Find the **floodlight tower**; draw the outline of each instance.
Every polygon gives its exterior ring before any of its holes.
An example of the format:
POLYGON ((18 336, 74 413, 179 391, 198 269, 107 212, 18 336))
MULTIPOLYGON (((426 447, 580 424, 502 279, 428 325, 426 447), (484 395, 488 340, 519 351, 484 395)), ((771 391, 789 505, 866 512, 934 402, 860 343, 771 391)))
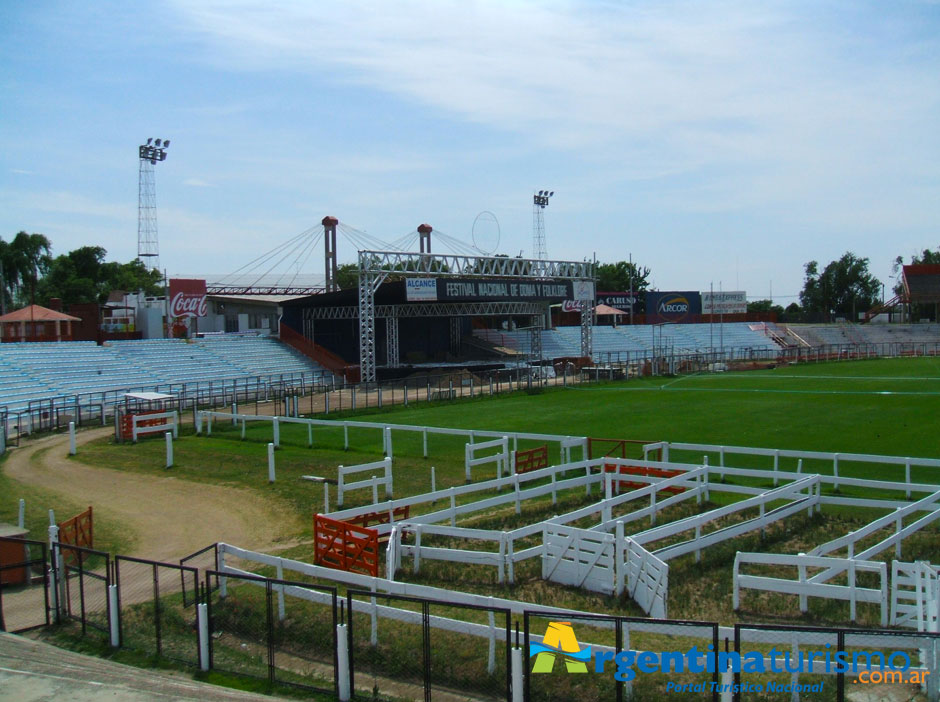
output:
POLYGON ((540 190, 533 197, 533 219, 534 241, 533 246, 534 258, 539 259, 547 259, 547 251, 544 227, 544 219, 543 210, 549 203, 549 198, 554 195, 554 191, 540 190))
POLYGON ((148 138, 146 144, 139 145, 139 206, 138 229, 138 259, 142 261, 148 269, 159 269, 159 254, 155 189, 154 164, 166 160, 166 150, 170 144, 169 140, 148 138))

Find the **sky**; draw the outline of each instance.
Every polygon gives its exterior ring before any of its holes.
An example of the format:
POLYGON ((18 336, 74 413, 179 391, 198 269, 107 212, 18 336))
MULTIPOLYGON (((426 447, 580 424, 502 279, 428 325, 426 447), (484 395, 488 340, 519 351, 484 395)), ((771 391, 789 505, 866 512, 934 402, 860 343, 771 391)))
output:
MULTIPOLYGON (((44 233, 58 255, 83 245, 103 245, 110 260, 129 261, 137 255, 138 146, 151 136, 171 139, 167 160, 155 167, 161 265, 172 275, 233 272, 332 215, 348 226, 390 243, 426 222, 449 237, 493 249, 512 255, 533 253, 533 193, 544 188, 555 192, 543 214, 549 259, 615 261, 629 258, 651 269, 650 280, 660 290, 739 290, 786 305, 798 298, 806 261, 830 262, 849 250, 870 260, 870 269, 891 291, 893 259, 940 247, 940 1, 709 1, 549 2, 446 0, 256 2, 205 0, 80 2, 0 2, 0 237, 8 240, 21 230, 44 233)), ((320 250, 287 263, 302 274, 322 271, 320 250)), ((339 262, 355 261, 356 245, 340 238, 339 262)))

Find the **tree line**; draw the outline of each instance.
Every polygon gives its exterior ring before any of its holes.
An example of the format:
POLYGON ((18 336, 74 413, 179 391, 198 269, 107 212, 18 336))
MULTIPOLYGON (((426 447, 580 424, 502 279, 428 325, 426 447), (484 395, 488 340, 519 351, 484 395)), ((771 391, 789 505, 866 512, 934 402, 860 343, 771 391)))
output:
MULTIPOLYGON (((857 321, 860 314, 869 311, 881 303, 903 292, 903 286, 898 275, 904 263, 902 255, 895 258, 893 272, 897 278, 895 285, 886 293, 883 283, 869 271, 869 259, 849 251, 823 267, 815 259, 804 264, 804 284, 798 300, 786 306, 775 304, 769 299, 748 302, 748 312, 775 313, 779 322, 829 322, 841 319, 857 321)), ((601 291, 642 293, 650 289, 650 268, 627 261, 600 263, 597 268, 597 289, 601 291)), ((940 246, 937 251, 926 249, 910 258, 910 264, 940 264, 940 246)), ((913 319, 933 319, 936 311, 933 305, 914 305, 911 311, 913 319)))
MULTIPOLYGON (((51 242, 45 235, 20 231, 8 243, 0 236, 0 298, 6 311, 32 303, 47 305, 52 298, 61 298, 65 304, 95 302, 102 305, 112 290, 141 291, 149 295, 161 294, 163 285, 162 276, 157 270, 150 270, 138 259, 123 263, 106 261, 107 251, 99 246, 84 246, 53 258, 51 242)), ((823 267, 815 259, 804 264, 804 284, 798 300, 785 306, 773 304, 770 299, 748 302, 748 312, 774 312, 779 321, 833 321, 837 319, 857 320, 859 315, 877 306, 886 295, 884 285, 869 270, 869 259, 848 252, 823 267)), ((650 268, 631 261, 620 261, 597 264, 597 291, 643 293, 651 289, 650 268)), ((341 289, 357 286, 357 263, 339 265, 338 277, 341 289)), ((927 249, 909 259, 912 264, 928 263, 940 264, 940 247, 935 251, 927 249)), ((911 310, 915 318, 933 318, 935 307, 922 305, 911 310)), ((903 257, 897 256, 892 270, 897 275, 904 264, 903 257)), ((902 293, 899 277, 887 298, 902 293)))
POLYGON ((157 270, 149 270, 138 258, 126 263, 106 261, 107 251, 101 246, 84 246, 53 258, 51 242, 45 235, 20 231, 9 242, 0 237, 0 294, 5 312, 33 303, 46 306, 52 298, 60 298, 64 304, 91 303, 103 304, 112 290, 135 292, 140 290, 149 295, 161 294, 163 287, 162 275, 157 270))

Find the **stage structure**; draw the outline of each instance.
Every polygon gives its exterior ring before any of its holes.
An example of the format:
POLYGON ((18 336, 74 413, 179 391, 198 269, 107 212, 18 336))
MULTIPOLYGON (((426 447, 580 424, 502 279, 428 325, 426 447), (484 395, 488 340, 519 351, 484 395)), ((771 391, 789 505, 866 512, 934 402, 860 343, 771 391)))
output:
POLYGON ((376 382, 376 319, 378 315, 387 319, 387 341, 390 365, 396 365, 398 357, 398 315, 403 312, 411 316, 442 316, 451 317, 487 314, 519 314, 538 315, 542 308, 533 300, 549 296, 566 296, 579 302, 581 313, 581 356, 591 356, 595 265, 591 262, 553 261, 519 258, 359 250, 358 255, 359 292, 358 298, 360 370, 362 382, 376 382), (404 276, 408 279, 436 279, 435 286, 414 285, 415 290, 425 288, 446 291, 442 301, 435 293, 427 302, 378 310, 375 304, 375 292, 390 275, 404 276), (494 283, 484 289, 487 294, 492 293, 493 301, 477 299, 479 290, 473 282, 461 283, 461 279, 471 281, 479 279, 494 283))

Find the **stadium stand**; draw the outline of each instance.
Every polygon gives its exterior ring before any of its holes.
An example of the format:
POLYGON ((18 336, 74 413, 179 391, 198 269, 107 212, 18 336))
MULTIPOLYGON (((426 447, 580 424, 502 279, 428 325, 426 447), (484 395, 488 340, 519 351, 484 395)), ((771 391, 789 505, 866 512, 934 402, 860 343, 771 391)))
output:
POLYGON ((21 343, 0 343, 0 404, 13 411, 25 408, 30 400, 61 396, 129 389, 151 388, 173 384, 228 380, 253 376, 266 376, 293 373, 305 373, 311 378, 330 376, 329 372, 275 339, 263 336, 221 335, 195 340, 162 340, 115 341, 100 347, 93 342, 21 343))
MULTIPOLYGON (((752 329, 750 324, 735 322, 722 325, 694 324, 672 324, 653 327, 644 325, 614 327, 610 326, 595 326, 593 332, 593 350, 595 358, 604 359, 610 354, 649 354, 653 348, 664 348, 677 353, 699 353, 722 347, 735 358, 747 357, 751 350, 774 350, 778 348, 771 338, 761 331, 752 329)), ((580 355, 580 326, 566 326, 542 331, 542 356, 552 358, 580 355)), ((528 353, 531 345, 529 332, 525 330, 501 331, 475 330, 474 334, 494 343, 528 353)))
POLYGON ((940 324, 875 324, 859 325, 842 323, 840 324, 792 324, 788 327, 813 346, 867 344, 898 343, 935 343, 940 341, 940 324))

